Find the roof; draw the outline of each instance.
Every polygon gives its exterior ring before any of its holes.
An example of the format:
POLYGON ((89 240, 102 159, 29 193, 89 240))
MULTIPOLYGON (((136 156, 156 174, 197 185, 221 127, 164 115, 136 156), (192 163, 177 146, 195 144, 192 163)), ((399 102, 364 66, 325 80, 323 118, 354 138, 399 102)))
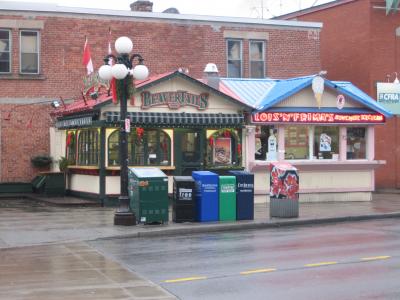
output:
MULTIPOLYGON (((268 78, 262 79, 247 79, 225 78, 221 79, 221 84, 225 86, 224 88, 229 90, 230 94, 240 101, 246 102, 254 108, 256 112, 260 112, 272 109, 272 107, 303 89, 311 86, 313 78, 317 75, 306 76, 287 79, 272 79, 268 78)), ((325 78, 324 82, 326 86, 336 90, 339 93, 349 97, 353 100, 372 110, 380 113, 387 117, 391 117, 392 113, 387 110, 368 95, 350 82, 346 81, 331 81, 325 78)))
MULTIPOLYGON (((171 72, 167 72, 162 74, 156 74, 147 78, 146 80, 135 81, 136 92, 139 92, 146 89, 175 77, 179 77, 199 85, 203 88, 228 100, 237 104, 250 111, 253 107, 246 102, 236 98, 234 94, 229 94, 229 91, 224 92, 214 88, 206 84, 201 80, 196 79, 186 74, 179 71, 175 71, 171 72)), ((101 91, 97 99, 87 99, 85 100, 82 98, 75 100, 73 103, 65 105, 65 107, 61 107, 55 110, 52 114, 58 116, 64 116, 84 112, 90 111, 98 108, 101 106, 111 103, 112 99, 112 95, 108 95, 105 91, 101 91)))
POLYGON ((94 9, 96 8, 84 8, 68 6, 63 6, 50 3, 28 3, 24 2, 2 1, 0 11, 11 11, 32 12, 55 13, 79 14, 108 16, 117 17, 130 17, 148 19, 170 20, 181 21, 226 23, 255 25, 264 25, 284 27, 307 28, 322 28, 322 23, 318 22, 291 21, 251 18, 212 16, 167 13, 147 12, 142 12, 126 10, 94 9))
POLYGON ((104 93, 99 95, 97 99, 93 99, 89 98, 84 100, 83 98, 77 99, 73 102, 69 104, 66 104, 65 107, 60 106, 60 107, 53 111, 51 114, 57 116, 62 116, 89 111, 96 109, 96 108, 111 102, 112 100, 112 96, 110 96, 106 93, 104 93))
POLYGON ((272 19, 277 20, 284 20, 293 19, 298 17, 316 12, 327 9, 357 1, 359 0, 333 0, 333 1, 315 6, 300 10, 290 13, 278 16, 272 19))

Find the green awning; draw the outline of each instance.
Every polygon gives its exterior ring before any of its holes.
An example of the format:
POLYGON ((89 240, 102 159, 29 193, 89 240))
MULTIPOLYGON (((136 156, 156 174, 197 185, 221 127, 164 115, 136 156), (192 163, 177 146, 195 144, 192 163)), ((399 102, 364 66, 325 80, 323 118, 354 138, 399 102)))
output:
MULTIPOLYGON (((244 114, 234 114, 236 113, 226 114, 220 113, 216 114, 206 113, 182 113, 140 112, 128 112, 127 115, 133 125, 144 126, 151 126, 158 127, 162 126, 183 127, 242 127, 244 124, 244 114)), ((120 122, 120 112, 104 112, 103 115, 107 122, 120 122)))

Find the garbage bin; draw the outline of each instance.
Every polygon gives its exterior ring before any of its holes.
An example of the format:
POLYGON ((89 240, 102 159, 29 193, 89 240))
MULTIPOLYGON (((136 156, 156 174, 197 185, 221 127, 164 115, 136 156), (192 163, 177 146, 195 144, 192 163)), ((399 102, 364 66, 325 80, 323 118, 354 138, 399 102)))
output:
POLYGON ((192 177, 188 176, 173 176, 173 209, 172 218, 174 222, 194 222, 196 219, 195 194, 195 182, 192 177))
POLYGON ((236 220, 254 220, 254 174, 250 173, 246 171, 231 171, 228 173, 236 177, 236 220))
POLYGON ((208 221, 218 221, 219 217, 219 213, 218 184, 218 175, 209 171, 193 171, 192 176, 195 181, 196 185, 196 191, 195 196, 197 216, 197 221, 203 222, 208 221))
POLYGON ((128 176, 129 180, 128 187, 131 207, 135 214, 139 222, 146 223, 163 223, 168 222, 168 178, 160 169, 154 168, 129 168, 128 176))
POLYGON ((288 163, 271 163, 270 172, 270 217, 298 217, 299 213, 299 203, 298 199, 299 179, 297 169, 288 163))
POLYGON ((219 221, 232 221, 236 220, 236 180, 235 176, 219 176, 219 221))

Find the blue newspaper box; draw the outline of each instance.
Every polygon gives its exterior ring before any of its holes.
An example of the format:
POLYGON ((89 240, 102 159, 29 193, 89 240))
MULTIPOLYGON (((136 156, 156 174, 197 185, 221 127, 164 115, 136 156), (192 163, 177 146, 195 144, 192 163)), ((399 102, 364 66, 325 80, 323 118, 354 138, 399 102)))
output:
POLYGON ((229 171, 229 174, 236 177, 236 220, 254 220, 254 174, 244 171, 229 171))
POLYGON ((219 179, 218 175, 209 171, 193 171, 192 176, 196 183, 196 190, 195 197, 197 212, 197 221, 203 222, 210 221, 218 221, 219 217, 219 206, 218 185, 219 179))

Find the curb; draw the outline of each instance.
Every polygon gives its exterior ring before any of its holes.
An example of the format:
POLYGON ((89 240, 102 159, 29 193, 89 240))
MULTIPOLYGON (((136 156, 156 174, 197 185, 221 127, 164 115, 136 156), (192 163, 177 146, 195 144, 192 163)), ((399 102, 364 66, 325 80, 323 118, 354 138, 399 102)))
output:
POLYGON ((92 241, 127 238, 166 237, 185 235, 208 233, 223 232, 248 230, 261 229, 268 229, 284 227, 299 226, 318 225, 349 222, 373 220, 396 218, 400 218, 400 212, 396 212, 392 213, 373 214, 365 215, 360 215, 340 217, 335 217, 315 219, 290 220, 263 222, 220 224, 188 225, 191 227, 171 228, 163 228, 152 231, 139 231, 135 233, 118 235, 93 239, 92 241))

